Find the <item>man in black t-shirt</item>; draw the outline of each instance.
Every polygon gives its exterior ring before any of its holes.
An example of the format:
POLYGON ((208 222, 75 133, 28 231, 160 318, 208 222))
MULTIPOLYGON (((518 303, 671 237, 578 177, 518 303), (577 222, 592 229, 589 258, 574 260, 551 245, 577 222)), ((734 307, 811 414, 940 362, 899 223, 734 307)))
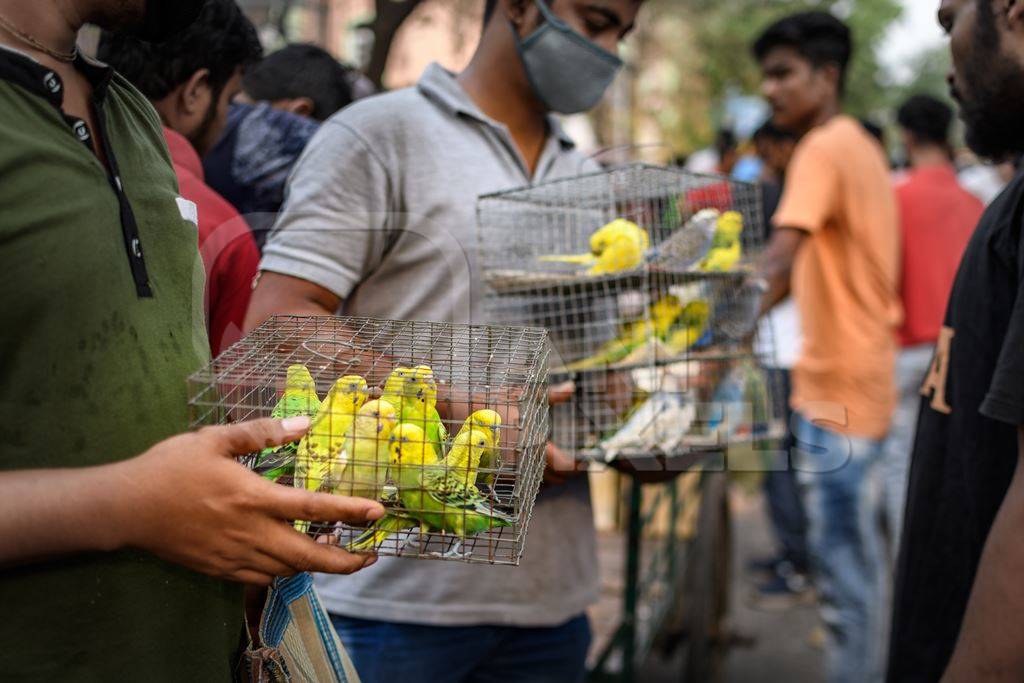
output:
MULTIPOLYGON (((980 221, 962 262, 930 371, 922 389, 923 398, 910 477, 908 500, 898 572, 888 678, 893 681, 943 681, 1024 681, 1024 507, 1024 468, 1017 465, 1024 452, 1024 175, 1020 173, 980 221)), ((1003 160, 1024 153, 1024 4, 1019 0, 943 0, 939 19, 950 36, 954 64, 953 85, 968 131, 968 142, 979 155, 1003 160)))

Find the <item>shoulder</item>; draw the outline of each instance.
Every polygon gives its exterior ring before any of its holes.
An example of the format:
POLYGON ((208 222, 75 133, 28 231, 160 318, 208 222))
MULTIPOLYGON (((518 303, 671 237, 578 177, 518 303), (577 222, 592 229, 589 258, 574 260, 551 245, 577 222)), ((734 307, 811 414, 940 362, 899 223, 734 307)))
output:
POLYGON ((321 127, 321 134, 327 136, 338 134, 342 131, 360 138, 375 145, 384 145, 394 142, 397 136, 407 132, 423 132, 416 130, 436 112, 436 106, 414 86, 393 92, 369 97, 358 101, 333 115, 321 127))
POLYGON ((163 128, 159 116, 147 98, 126 79, 115 71, 108 87, 108 100, 109 106, 117 107, 138 137, 138 142, 143 142, 152 146, 155 152, 170 162, 163 133, 163 128))

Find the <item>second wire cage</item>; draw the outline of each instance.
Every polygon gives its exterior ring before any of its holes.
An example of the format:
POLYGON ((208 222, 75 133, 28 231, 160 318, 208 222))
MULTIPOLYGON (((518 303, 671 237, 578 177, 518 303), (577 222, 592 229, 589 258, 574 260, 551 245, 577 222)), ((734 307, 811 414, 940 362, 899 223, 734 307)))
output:
POLYGON ((546 392, 549 347, 545 331, 536 329, 331 317, 273 317, 189 379, 191 419, 195 427, 269 417, 310 416, 313 422, 301 441, 246 456, 244 463, 269 480, 310 490, 383 501, 389 514, 372 526, 326 525, 315 520, 295 520, 297 530, 323 537, 351 550, 387 555, 497 564, 518 564, 543 470, 543 448, 549 431, 546 392))
POLYGON ((770 332, 758 335, 758 319, 764 289, 753 277, 751 263, 765 245, 765 229, 760 189, 753 185, 664 167, 636 164, 482 197, 478 205, 482 273, 488 287, 485 304, 489 319, 499 324, 540 326, 548 330, 556 353, 552 360, 553 381, 572 379, 575 383, 575 400, 553 409, 553 441, 584 459, 671 457, 703 449, 715 449, 742 438, 756 439, 778 427, 778 396, 761 365, 775 352, 770 332))

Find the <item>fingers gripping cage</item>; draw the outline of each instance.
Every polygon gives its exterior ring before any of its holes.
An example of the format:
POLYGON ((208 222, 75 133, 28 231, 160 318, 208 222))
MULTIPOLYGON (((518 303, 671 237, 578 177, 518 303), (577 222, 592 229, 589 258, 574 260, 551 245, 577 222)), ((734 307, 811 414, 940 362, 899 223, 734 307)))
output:
POLYGON ((536 329, 331 317, 274 317, 237 343, 189 379, 191 420, 194 427, 270 417, 310 416, 311 426, 301 441, 245 455, 241 462, 271 481, 308 490, 358 496, 383 501, 389 514, 373 525, 326 524, 318 520, 296 520, 295 528, 355 551, 385 555, 518 565, 543 469, 545 444, 549 429, 546 395, 549 348, 546 331, 536 329))
POLYGON ((574 401, 553 408, 554 442, 588 459, 684 455, 697 449, 718 448, 731 441, 781 429, 781 393, 764 386, 774 381, 759 368, 774 358, 774 343, 770 329, 757 329, 765 285, 753 278, 753 266, 766 241, 761 191, 754 185, 668 168, 637 164, 482 197, 478 205, 481 269, 487 287, 485 310, 494 323, 542 327, 549 331, 554 349, 552 372, 555 379, 572 378, 577 386, 574 401))

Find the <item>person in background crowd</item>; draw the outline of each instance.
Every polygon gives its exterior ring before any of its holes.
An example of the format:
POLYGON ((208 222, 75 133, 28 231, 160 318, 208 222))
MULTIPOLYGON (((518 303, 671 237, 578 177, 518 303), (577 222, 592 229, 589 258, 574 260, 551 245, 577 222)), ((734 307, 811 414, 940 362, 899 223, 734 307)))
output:
POLYGON ((896 188, 901 217, 902 261, 900 292, 905 314, 899 337, 901 347, 896 364, 896 379, 899 398, 885 446, 883 465, 883 503, 887 528, 890 534, 893 563, 898 546, 906 495, 906 482, 920 402, 920 389, 933 357, 950 291, 966 245, 983 211, 982 203, 959 185, 952 162, 950 135, 953 112, 946 104, 930 96, 918 95, 908 100, 899 108, 897 118, 910 170, 896 188))
POLYGON ((739 150, 739 144, 735 134, 731 129, 722 129, 717 133, 714 145, 718 160, 716 173, 726 176, 730 176, 741 157, 739 150))
MULTIPOLYGON (((913 453, 897 577, 888 679, 894 682, 982 683, 1024 680, 1024 587, 1021 583, 1024 549, 1019 537, 1024 526, 1024 320, 1024 174, 1019 173, 987 210, 972 236, 959 269, 936 346, 935 357, 922 388, 923 397, 913 453)), ((1024 3, 995 0, 943 0, 938 18, 949 36, 952 55, 951 85, 967 130, 967 143, 981 158, 1018 159, 1024 148, 1024 3)))
POLYGON ((787 17, 767 28, 752 47, 763 73, 763 92, 772 106, 774 123, 801 136, 786 175, 786 188, 773 221, 775 229, 759 264, 769 286, 765 307, 770 309, 791 292, 800 312, 803 342, 800 358, 793 369, 791 406, 796 413, 794 463, 805 504, 814 583, 821 602, 821 615, 828 631, 826 651, 828 681, 876 681, 882 673, 882 656, 885 568, 873 483, 895 401, 894 370, 896 330, 901 317, 898 293, 899 239, 898 213, 886 159, 881 148, 857 120, 842 114, 841 98, 853 46, 849 29, 840 20, 825 12, 806 12, 787 17))
POLYGON ((290 44, 265 57, 261 62, 246 71, 242 81, 242 91, 237 99, 238 102, 252 104, 267 102, 275 108, 322 122, 354 100, 346 69, 326 50, 311 44, 290 44))
POLYGON ((378 503, 275 486, 237 464, 235 456, 299 438, 310 422, 265 420, 188 433, 187 377, 209 361, 209 347, 201 315, 196 226, 183 216, 157 113, 143 96, 111 68, 76 53, 76 35, 85 22, 110 30, 129 31, 154 44, 191 24, 203 3, 196 0, 66 0, 60 3, 0 0, 0 233, 5 326, 0 345, 0 401, 9 411, 0 438, 0 600, 6 616, 0 623, 0 670, 5 681, 231 681, 244 633, 242 582, 268 584, 273 576, 308 570, 351 572, 373 562, 306 539, 283 520, 300 517, 361 523, 384 515, 378 503))
POLYGON ((124 76, 152 102, 164 125, 164 133, 183 196, 198 207, 199 245, 206 271, 206 307, 211 349, 215 356, 240 338, 260 255, 248 225, 232 205, 206 184, 200 159, 222 134, 231 100, 239 92, 244 69, 263 55, 256 30, 233 0, 210 0, 192 26, 164 43, 154 44, 127 35, 107 33, 101 38, 98 55, 124 76))
POLYGON ((348 71, 327 52, 313 45, 292 44, 268 56, 245 72, 242 82, 242 91, 231 106, 226 127, 219 141, 202 161, 209 183, 238 209, 250 224, 258 246, 262 247, 284 202, 286 181, 300 155, 323 121, 352 102, 353 96, 348 71))
MULTIPOLYGON (((460 322, 484 322, 477 255, 476 202, 480 195, 598 169, 579 153, 552 113, 575 114, 595 107, 621 65, 613 51, 633 27, 641 0, 607 0, 599 5, 541 0, 488 0, 482 39, 468 67, 458 76, 432 64, 415 87, 358 102, 330 118, 307 148, 290 181, 286 206, 267 246, 249 317, 251 327, 277 313, 324 315, 339 312, 358 316, 460 322)), ((318 581, 319 592, 365 682, 451 682, 488 680, 581 681, 591 636, 586 611, 598 595, 596 543, 587 479, 577 476, 571 457, 550 445, 545 486, 537 500, 526 541, 531 550, 518 568, 459 565, 381 558, 376 570, 358 582, 318 581)))
MULTIPOLYGON (((792 431, 788 429, 780 449, 784 459, 771 465, 766 473, 764 484, 765 499, 779 551, 772 557, 752 562, 751 568, 768 576, 768 581, 757 586, 754 601, 758 608, 765 609, 790 607, 811 595, 809 578, 810 562, 807 546, 807 519, 797 485, 796 476, 788 456, 795 443, 792 431)), ((790 372, 799 356, 801 347, 800 323, 796 305, 790 297, 772 309, 761 322, 758 337, 762 347, 757 349, 772 377, 771 386, 780 393, 775 400, 785 406, 787 428, 792 422, 792 412, 789 406, 791 377, 790 372)), ((770 235, 772 218, 779 204, 788 167, 797 143, 797 137, 768 121, 755 132, 753 140, 763 166, 761 183, 766 225, 770 235)))

